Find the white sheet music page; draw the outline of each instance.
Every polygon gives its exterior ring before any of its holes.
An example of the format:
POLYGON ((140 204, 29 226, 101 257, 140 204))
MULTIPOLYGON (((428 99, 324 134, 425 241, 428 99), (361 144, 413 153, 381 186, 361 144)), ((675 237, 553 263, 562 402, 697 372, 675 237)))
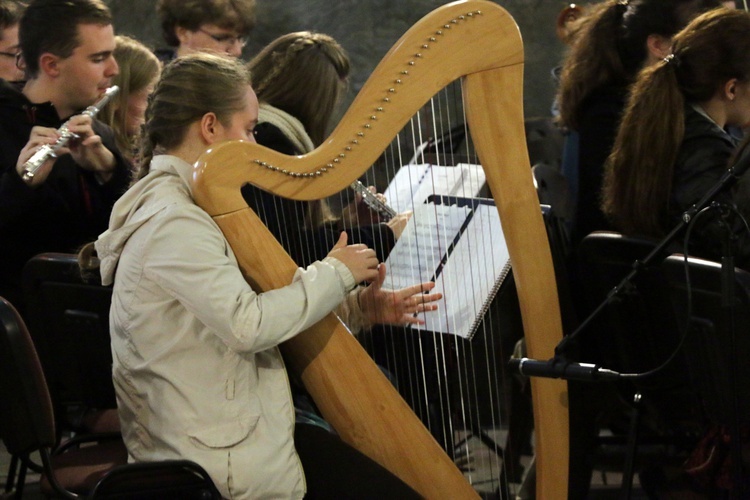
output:
POLYGON ((509 256, 496 206, 480 204, 476 209, 467 227, 449 257, 434 290, 444 294, 445 311, 436 318, 431 317, 423 329, 453 334, 466 338, 471 337, 478 322, 482 319, 498 285, 510 269, 508 265, 509 256))
POLYGON ((434 292, 443 293, 443 299, 438 302, 438 311, 424 313, 425 326, 416 327, 429 331, 458 335, 468 339, 473 333, 473 328, 484 313, 498 281, 507 272, 508 254, 497 210, 494 205, 479 204, 473 214, 470 207, 429 203, 416 206, 413 216, 386 261, 387 271, 386 287, 396 289, 427 281, 435 275, 450 246, 455 240, 466 220, 471 215, 467 228, 458 240, 437 277, 434 292))
POLYGON ((468 164, 461 164, 454 166, 442 166, 426 164, 417 164, 415 165, 404 165, 399 169, 387 188, 383 193, 389 205, 399 213, 405 212, 422 203, 432 194, 451 196, 473 197, 478 195, 485 182, 485 175, 480 165, 468 164))

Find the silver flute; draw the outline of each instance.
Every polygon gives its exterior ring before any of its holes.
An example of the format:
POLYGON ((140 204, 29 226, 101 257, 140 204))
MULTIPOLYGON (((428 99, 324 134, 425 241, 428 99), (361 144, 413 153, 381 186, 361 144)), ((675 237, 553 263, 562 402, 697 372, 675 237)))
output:
POLYGON ((388 221, 398 214, 394 209, 382 201, 364 185, 359 181, 355 181, 350 186, 350 188, 360 195, 366 206, 379 215, 383 221, 388 221))
MULTIPOLYGON (((60 136, 54 144, 47 144, 42 146, 29 160, 24 163, 22 177, 24 181, 30 182, 33 178, 39 168, 49 159, 55 157, 61 148, 65 147, 71 139, 78 138, 77 135, 69 131, 68 127, 69 119, 57 131, 60 136)), ((100 99, 92 105, 86 108, 81 114, 94 118, 97 114, 119 91, 119 87, 115 85, 106 89, 104 93, 100 99)))

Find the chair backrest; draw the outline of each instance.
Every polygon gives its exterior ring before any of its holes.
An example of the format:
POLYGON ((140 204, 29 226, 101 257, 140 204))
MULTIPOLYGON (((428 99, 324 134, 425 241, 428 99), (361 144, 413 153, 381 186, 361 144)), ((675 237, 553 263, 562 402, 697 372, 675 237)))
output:
POLYGON ((689 367, 699 391, 707 414, 713 421, 729 425, 734 414, 733 406, 737 397, 739 417, 745 423, 750 422, 750 390, 746 381, 750 378, 750 366, 747 362, 750 352, 750 273, 737 268, 729 274, 734 283, 734 308, 724 308, 725 299, 722 294, 722 273, 721 264, 695 258, 688 258, 686 263, 683 255, 672 255, 663 262, 662 269, 671 290, 671 296, 680 328, 688 329, 685 344, 685 350, 689 367), (690 279, 690 292, 692 296, 692 310, 688 312, 688 293, 686 277, 686 266, 690 279), (728 326, 729 318, 728 314, 732 314, 735 326, 734 341, 728 326), (734 369, 737 385, 732 389, 732 373, 734 369))
POLYGON ((50 396, 40 362, 28 331, 22 319, 14 307, 4 298, 0 297, 0 436, 11 454, 23 456, 42 447, 53 447, 56 442, 54 416, 50 396))
MULTIPOLYGON (((109 333, 109 311, 112 293, 111 288, 102 286, 96 274, 84 281, 80 273, 76 255, 68 254, 49 253, 36 256, 27 263, 23 272, 24 291, 27 307, 27 321, 50 385, 50 391, 56 404, 80 404, 85 407, 102 408, 112 408, 116 406, 111 374, 112 363, 109 333)), ((60 418, 65 414, 58 411, 60 418)))
POLYGON ((141 500, 160 500, 164 499, 197 500, 209 500, 222 498, 208 474, 202 467, 194 462, 186 460, 169 460, 169 461, 137 463, 116 467, 103 476, 89 495, 90 500, 121 500, 137 498, 141 500))

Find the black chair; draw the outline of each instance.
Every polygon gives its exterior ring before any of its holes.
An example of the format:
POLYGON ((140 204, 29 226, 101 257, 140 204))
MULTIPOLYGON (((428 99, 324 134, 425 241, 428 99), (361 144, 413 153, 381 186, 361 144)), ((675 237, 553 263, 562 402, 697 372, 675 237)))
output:
POLYGON ((146 465, 127 465, 127 451, 119 433, 91 434, 73 438, 58 447, 53 406, 41 365, 29 333, 21 317, 11 304, 0 296, 0 436, 9 452, 21 462, 19 474, 13 485, 15 497, 22 498, 26 471, 31 465, 30 453, 38 452, 41 457, 42 480, 40 486, 43 494, 65 498, 77 498, 97 492, 97 498, 143 498, 158 486, 160 494, 157 498, 221 498, 204 470, 194 463, 164 461, 146 465), (96 486, 104 478, 102 485, 96 486))
POLYGON ((750 378, 750 365, 746 362, 750 354, 750 336, 748 330, 750 323, 750 273, 738 268, 729 273, 734 285, 734 302, 730 305, 722 295, 722 271, 720 263, 694 258, 684 259, 683 255, 672 255, 663 262, 662 269, 670 290, 672 300, 681 330, 686 333, 685 348, 689 368, 698 390, 706 413, 711 421, 723 425, 730 426, 736 416, 742 425, 750 423, 750 391, 747 387, 747 382, 750 378), (692 295, 692 307, 688 311, 688 293, 692 295), (734 336, 729 325, 730 316, 735 326, 734 336), (690 290, 687 286, 686 269, 690 278, 690 290), (732 378, 738 382, 732 389, 732 378))
POLYGON ((103 287, 96 272, 83 279, 76 254, 47 253, 34 256, 25 266, 23 272, 24 293, 27 306, 25 319, 32 336, 46 376, 50 382, 50 390, 58 421, 58 431, 92 432, 119 431, 119 426, 114 409, 116 405, 111 375, 112 360, 109 333, 109 312, 112 292, 111 287, 103 287))
MULTIPOLYGON (((622 373, 642 373, 658 367, 671 357, 680 345, 680 331, 673 313, 668 289, 659 263, 649 266, 639 265, 640 270, 631 283, 621 289, 579 337, 577 354, 581 361, 591 362, 622 373)), ((686 362, 683 352, 679 352, 669 364, 653 376, 633 382, 616 384, 612 391, 600 390, 601 398, 610 398, 611 404, 598 409, 606 414, 602 419, 618 437, 610 440, 613 444, 623 440, 627 443, 625 463, 624 489, 628 491, 639 446, 645 441, 670 445, 676 457, 687 452, 698 438, 705 420, 695 386, 687 375, 686 362)), ((656 242, 645 238, 629 237, 613 232, 595 232, 584 238, 577 250, 579 293, 579 318, 585 318, 611 294, 614 287, 633 270, 635 261, 641 261, 656 248, 656 242)))

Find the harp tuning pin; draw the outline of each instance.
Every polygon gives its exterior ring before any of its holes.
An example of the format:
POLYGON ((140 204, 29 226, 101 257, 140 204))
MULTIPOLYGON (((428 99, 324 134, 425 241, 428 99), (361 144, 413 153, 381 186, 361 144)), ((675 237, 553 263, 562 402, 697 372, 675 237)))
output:
POLYGON ((341 153, 337 156, 339 156, 339 158, 344 158, 347 156, 343 153, 341 153))
POLYGON ((346 146, 345 149, 347 151, 352 151, 352 147, 350 146, 346 146))
POLYGON ((289 174, 289 172, 285 169, 280 171, 282 172, 280 173, 285 174, 289 174))
POLYGON ((418 58, 422 58, 423 56, 423 54, 422 53, 418 53, 414 55, 418 58))
POLYGON ((457 24, 458 22, 458 20, 456 19, 452 19, 451 22, 453 24, 457 24))
POLYGON ((436 38, 434 37, 430 37, 429 40, 431 42, 435 42, 436 40, 436 38))
POLYGON ((252 161, 254 162, 254 163, 258 165, 260 165, 263 163, 258 159, 256 159, 252 161))
POLYGON ((396 92, 395 88, 390 88, 389 91, 390 93, 394 93, 396 92))
POLYGON ((441 30, 439 30, 435 32, 437 33, 435 34, 439 35, 443 35, 443 31, 441 30))
POLYGON ((265 162, 260 162, 260 165, 265 166, 269 165, 265 162))
POLYGON ((325 173, 329 170, 325 167, 321 167, 319 170, 320 174, 325 173))
POLYGON ((387 103, 391 102, 390 101, 390 98, 386 97, 382 100, 387 103))
POLYGON ((407 75, 409 74, 408 70, 402 70, 401 73, 403 75, 407 75))
POLYGON ((384 108, 382 107, 378 107, 377 106, 376 111, 381 112, 385 111, 384 110, 384 108))
POLYGON ((427 44, 423 44, 421 47, 424 49, 428 49, 429 47, 429 45, 427 44))
POLYGON ((471 18, 472 16, 473 18, 474 13, 472 12, 470 12, 466 15, 471 18))
POLYGON ((325 166, 330 169, 330 168, 334 168, 334 165, 331 163, 329 163, 325 166))
POLYGON ((463 21, 465 18, 465 16, 461 15, 460 17, 459 15, 459 20, 463 21))
POLYGON ((452 28, 451 27, 450 24, 445 24, 443 27, 443 28, 448 29, 452 28))
POLYGON ((366 129, 370 129, 371 127, 371 125, 369 124, 365 124, 364 127, 366 129))
POLYGON ((334 164, 336 164, 340 163, 340 159, 338 158, 336 158, 332 160, 334 164))
POLYGON ((324 169, 321 169, 315 172, 315 176, 322 176, 323 170, 324 169))
POLYGON ((395 82, 397 84, 401 84, 402 82, 402 80, 400 79, 396 79, 395 82))
POLYGON ((360 137, 364 137, 365 134, 363 132, 359 132, 356 134, 360 137))
POLYGON ((350 141, 352 142, 352 144, 357 145, 359 144, 359 141, 355 139, 355 140, 350 141))
POLYGON ((410 61, 408 64, 411 66, 414 66, 415 64, 415 62, 414 61, 410 61))

